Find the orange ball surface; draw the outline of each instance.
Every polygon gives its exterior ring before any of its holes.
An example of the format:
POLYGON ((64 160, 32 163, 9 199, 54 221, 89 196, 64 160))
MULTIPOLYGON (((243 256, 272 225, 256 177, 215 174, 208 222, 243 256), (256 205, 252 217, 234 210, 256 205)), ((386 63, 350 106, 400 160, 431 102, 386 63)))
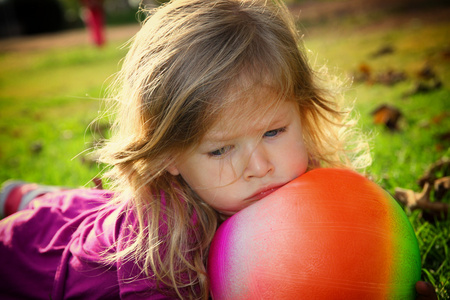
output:
POLYGON ((390 195, 369 180, 352 171, 333 169, 318 169, 306 173, 258 202, 231 217, 220 226, 211 245, 208 264, 213 299, 415 299, 414 283, 420 279, 421 263, 418 245, 414 232, 403 210, 390 195))

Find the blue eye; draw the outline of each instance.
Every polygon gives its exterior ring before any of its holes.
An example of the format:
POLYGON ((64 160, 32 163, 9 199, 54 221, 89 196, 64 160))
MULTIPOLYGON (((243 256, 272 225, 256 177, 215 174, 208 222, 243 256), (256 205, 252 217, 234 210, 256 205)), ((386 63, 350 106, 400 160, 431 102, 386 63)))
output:
POLYGON ((230 144, 229 146, 225 146, 219 149, 212 151, 208 153, 209 155, 215 157, 219 157, 226 154, 227 153, 232 149, 232 147, 230 144))
POLYGON ((286 127, 282 127, 284 128, 281 128, 273 130, 268 131, 264 133, 264 137, 274 137, 281 133, 286 131, 286 127))

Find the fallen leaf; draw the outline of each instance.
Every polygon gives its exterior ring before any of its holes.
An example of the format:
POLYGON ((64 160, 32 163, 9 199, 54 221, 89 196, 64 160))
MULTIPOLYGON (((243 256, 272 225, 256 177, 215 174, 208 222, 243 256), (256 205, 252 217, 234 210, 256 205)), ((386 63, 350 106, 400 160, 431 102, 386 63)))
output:
POLYGON ((420 78, 423 80, 428 80, 432 79, 437 78, 437 76, 431 65, 427 64, 417 73, 417 74, 419 78, 420 78))
POLYGON ((415 192, 412 190, 400 188, 395 188, 394 198, 407 207, 412 210, 420 209, 429 213, 436 217, 441 217, 446 218, 448 214, 449 204, 437 201, 435 202, 430 201, 430 194, 432 190, 432 186, 430 184, 426 183, 423 189, 420 193, 415 192))
POLYGON ((445 177, 435 180, 434 185, 435 194, 434 195, 437 201, 438 199, 438 201, 442 200, 450 189, 450 176, 446 177, 445 177))
POLYGON ((441 159, 434 163, 430 167, 419 180, 419 185, 422 186, 422 191, 418 192, 408 189, 404 189, 399 187, 395 188, 394 198, 411 210, 419 209, 423 211, 424 218, 430 221, 436 220, 436 218, 447 218, 450 205, 441 201, 448 192, 450 188, 450 176, 444 174, 448 174, 450 170, 450 160, 446 159, 441 159), (431 195, 434 195, 434 201, 431 200, 431 195))
POLYGON ((38 154, 42 152, 43 148, 43 143, 40 141, 36 141, 32 142, 30 146, 30 150, 32 154, 38 154))
POLYGON ((431 165, 423 175, 419 178, 418 182, 419 186, 424 187, 425 183, 434 184, 435 181, 439 178, 443 177, 450 176, 450 159, 444 158, 442 158, 431 165), (435 174, 441 174, 439 177, 435 174))
POLYGON ((402 81, 406 80, 407 77, 405 73, 401 71, 389 70, 388 71, 378 74, 376 80, 377 83, 385 84, 386 85, 391 86, 402 81))
POLYGON ((383 46, 373 53, 372 53, 371 57, 374 58, 380 57, 383 56, 394 53, 394 47, 390 45, 386 45, 384 46, 383 46))
POLYGON ((393 106, 386 104, 382 104, 374 110, 372 111, 371 115, 373 116, 373 120, 375 124, 382 124, 392 131, 399 130, 399 127, 398 122, 402 115, 401 111, 397 108, 393 106))

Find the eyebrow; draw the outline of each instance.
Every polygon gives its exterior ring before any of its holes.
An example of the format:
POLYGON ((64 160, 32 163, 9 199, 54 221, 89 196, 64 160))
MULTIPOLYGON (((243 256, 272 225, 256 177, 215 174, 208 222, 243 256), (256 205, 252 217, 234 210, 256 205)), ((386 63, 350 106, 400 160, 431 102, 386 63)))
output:
MULTIPOLYGON (((242 135, 243 129, 234 129, 231 133, 226 129, 218 131, 212 131, 206 134, 202 142, 210 143, 214 143, 231 141, 242 135)), ((268 130, 277 129, 271 127, 277 127, 284 123, 286 119, 286 115, 289 111, 280 109, 273 117, 268 124, 253 124, 248 127, 252 130, 251 131, 247 130, 247 132, 253 132, 257 133, 264 132, 268 130)))

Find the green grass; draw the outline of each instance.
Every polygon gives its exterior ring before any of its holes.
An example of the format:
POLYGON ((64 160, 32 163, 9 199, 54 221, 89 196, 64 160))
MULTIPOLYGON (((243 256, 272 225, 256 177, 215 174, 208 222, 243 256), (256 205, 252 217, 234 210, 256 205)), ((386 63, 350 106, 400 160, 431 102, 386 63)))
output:
MULTIPOLYGON (((435 123, 434 118, 450 112, 450 60, 443 55, 449 51, 450 23, 429 25, 412 22, 401 27, 381 30, 357 20, 343 20, 338 24, 333 22, 305 30, 305 44, 314 60, 317 55, 317 64, 326 63, 332 72, 351 78, 362 63, 369 65, 374 75, 392 69, 405 72, 407 80, 391 86, 355 82, 347 94, 348 99, 355 100, 355 105, 361 116, 361 128, 372 136, 373 155, 374 163, 367 171, 381 186, 392 193, 397 186, 420 191, 417 180, 433 162, 443 157, 450 158, 449 142, 440 140, 439 136, 450 131, 450 120, 448 116, 435 123), (403 114, 399 131, 393 132, 373 123, 371 112, 383 102, 399 107, 403 114), (431 92, 403 97, 412 89, 418 79, 416 73, 427 63, 431 64, 443 84, 442 88, 431 92), (370 56, 386 44, 395 50, 390 54, 376 58, 370 56)), ((104 90, 108 84, 110 75, 118 70, 120 60, 126 52, 118 47, 122 41, 116 41, 99 50, 90 46, 23 53, 0 53, 0 181, 15 178, 48 184, 71 186, 89 185, 89 181, 101 172, 101 168, 83 159, 86 151, 90 149, 94 140, 99 137, 88 126, 98 115, 104 90)), ((419 239, 423 268, 422 278, 434 284, 441 299, 449 298, 450 274, 449 246, 450 242, 450 220, 426 221, 420 211, 406 211, 419 239)), ((448 194, 444 201, 450 203, 448 194)))
POLYGON ((90 148, 96 137, 89 126, 97 116, 101 106, 102 92, 108 84, 110 76, 119 69, 119 62, 126 50, 119 50, 119 43, 113 43, 105 48, 99 49, 88 46, 68 49, 42 51, 35 53, 3 53, 0 57, 0 146, 0 179, 4 180, 10 177, 50 184, 73 186, 86 185, 99 171, 96 165, 83 162, 84 155, 78 155, 90 148))

